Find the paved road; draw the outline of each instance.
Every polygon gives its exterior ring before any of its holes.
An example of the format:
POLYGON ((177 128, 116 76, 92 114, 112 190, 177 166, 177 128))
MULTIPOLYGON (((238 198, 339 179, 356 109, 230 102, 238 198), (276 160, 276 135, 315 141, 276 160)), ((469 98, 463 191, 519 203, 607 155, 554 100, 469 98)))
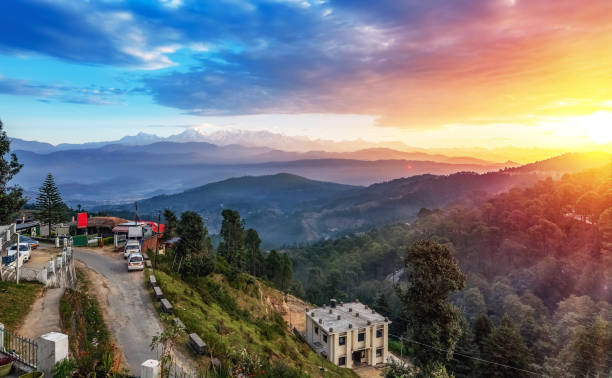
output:
POLYGON ((143 287, 144 281, 142 272, 127 272, 125 261, 121 254, 99 254, 91 251, 74 249, 76 258, 85 264, 94 271, 100 274, 99 278, 101 282, 91 282, 106 299, 106 305, 110 322, 109 326, 124 353, 126 364, 134 375, 140 375, 140 366, 146 359, 157 359, 157 352, 150 350, 150 344, 153 336, 161 332, 161 326, 148 293, 143 287))

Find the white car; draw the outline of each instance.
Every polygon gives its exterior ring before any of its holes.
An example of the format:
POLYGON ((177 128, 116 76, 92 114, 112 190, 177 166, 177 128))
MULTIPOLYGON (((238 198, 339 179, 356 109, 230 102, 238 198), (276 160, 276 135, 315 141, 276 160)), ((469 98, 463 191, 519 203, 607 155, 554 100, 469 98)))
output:
POLYGON ((128 258, 127 266, 128 270, 128 272, 134 270, 143 270, 144 268, 144 260, 143 256, 139 253, 132 253, 128 258))
POLYGON ((124 248, 124 258, 128 258, 132 253, 140 253, 141 251, 140 243, 136 240, 129 240, 126 244, 124 248))
MULTIPOLYGON (((31 256, 31 247, 29 243, 20 243, 19 246, 19 250, 21 258, 24 263, 28 261, 30 261, 29 260, 31 256)), ((8 248, 8 257, 17 253, 17 244, 15 243, 8 248)))

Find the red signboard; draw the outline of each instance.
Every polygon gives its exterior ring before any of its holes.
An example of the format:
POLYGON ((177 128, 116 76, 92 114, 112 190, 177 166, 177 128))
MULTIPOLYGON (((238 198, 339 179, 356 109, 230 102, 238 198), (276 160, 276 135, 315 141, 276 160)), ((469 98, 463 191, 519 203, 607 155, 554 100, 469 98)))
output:
POLYGON ((80 228, 87 228, 87 213, 78 213, 77 222, 77 227, 80 228))

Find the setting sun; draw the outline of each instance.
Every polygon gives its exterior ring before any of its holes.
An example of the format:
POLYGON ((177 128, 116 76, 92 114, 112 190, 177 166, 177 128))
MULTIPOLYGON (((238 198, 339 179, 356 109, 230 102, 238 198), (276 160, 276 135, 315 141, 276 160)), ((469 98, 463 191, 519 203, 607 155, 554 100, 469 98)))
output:
POLYGON ((605 112, 599 112, 592 115, 589 120, 586 129, 587 135, 594 143, 604 144, 612 142, 612 114, 605 112))

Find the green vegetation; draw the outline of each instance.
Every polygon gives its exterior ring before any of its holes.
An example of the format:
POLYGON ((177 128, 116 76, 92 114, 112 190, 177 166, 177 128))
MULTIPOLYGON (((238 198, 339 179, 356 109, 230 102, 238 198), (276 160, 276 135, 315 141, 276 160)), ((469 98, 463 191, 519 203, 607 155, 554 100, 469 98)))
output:
MULTIPOLYGON (((236 356, 244 349, 251 355, 256 356, 263 361, 271 360, 278 363, 285 362, 294 370, 312 374, 317 372, 322 361, 308 346, 291 333, 283 319, 266 304, 266 298, 273 297, 282 302, 283 294, 266 286, 256 279, 244 273, 238 274, 232 282, 225 275, 217 273, 191 280, 189 283, 157 269, 155 276, 165 295, 173 304, 175 312, 188 328, 197 333, 209 346, 212 355, 233 366, 240 364, 241 360, 236 356)), ((353 376, 352 372, 324 363, 329 372, 325 374, 332 377, 353 376)))
POLYGON ((612 168, 608 166, 564 176, 558 180, 546 179, 526 188, 518 188, 493 196, 475 195, 446 209, 421 209, 417 219, 410 224, 399 224, 287 250, 292 257, 296 278, 303 284, 307 300, 319 304, 326 303, 331 296, 345 301, 357 298, 374 308, 389 312, 392 319, 391 336, 404 336, 405 348, 414 359, 420 353, 447 353, 434 349, 435 345, 417 345, 407 332, 411 329, 409 314, 396 292, 394 281, 404 290, 410 285, 410 272, 415 266, 410 259, 404 260, 401 251, 422 240, 432 240, 452 251, 466 277, 466 287, 450 297, 450 302, 461 310, 461 334, 456 342, 451 360, 446 363, 447 371, 457 377, 520 376, 529 372, 558 377, 573 376, 605 376, 612 368, 612 229, 612 168), (513 369, 481 361, 474 358, 510 365, 513 369))
POLYGON ((0 321, 6 328, 14 331, 20 326, 23 320, 30 310, 30 308, 40 294, 43 288, 41 284, 28 282, 17 284, 12 282, 0 281, 0 313, 0 321))
POLYGON ((433 353, 429 350, 422 348, 415 349, 412 355, 412 361, 418 369, 417 377, 428 377, 440 374, 445 374, 445 364, 451 360, 455 346, 462 332, 460 321, 460 313, 458 308, 448 302, 449 296, 456 291, 463 289, 465 285, 465 277, 459 268, 457 262, 448 247, 430 242, 417 242, 407 250, 404 257, 406 272, 407 289, 402 289, 399 285, 396 289, 403 306, 403 314, 407 320, 407 336, 414 341, 422 345, 429 345, 441 353, 433 353))
MULTIPOLYGON (((318 356, 298 336, 294 335, 280 314, 274 310, 273 303, 281 307, 287 295, 269 286, 287 291, 292 285, 292 264, 287 254, 280 254, 275 251, 265 254, 259 249, 261 241, 255 229, 244 230, 244 221, 238 212, 228 209, 223 211, 224 223, 218 254, 213 250, 207 230, 198 214, 190 211, 184 212, 178 219, 169 209, 164 212, 167 219, 171 220, 171 227, 166 229, 165 238, 180 237, 180 241, 164 255, 159 256, 154 274, 167 299, 172 303, 175 313, 191 332, 197 333, 207 344, 210 356, 195 358, 199 369, 211 376, 234 376, 241 373, 266 377, 300 377, 316 374, 323 363, 329 371, 328 376, 337 377, 355 377, 350 370, 338 368, 318 356), (217 358, 222 365, 210 370, 211 358, 217 358), (255 272, 258 277, 248 274, 247 271, 255 272)), ((175 328, 171 321, 164 331, 153 340, 154 345, 164 340, 164 350, 171 350, 176 342, 185 341, 186 337, 170 331, 175 328)), ((166 359, 165 368, 172 362, 166 359)))
POLYGON ((13 221, 14 216, 24 205, 26 201, 23 197, 23 189, 15 185, 10 185, 10 182, 16 174, 18 174, 23 165, 19 163, 16 154, 10 152, 10 141, 6 133, 3 129, 3 124, 0 119, 0 224, 7 224, 13 221))
POLYGON ((77 275, 79 283, 77 290, 67 289, 60 301, 60 315, 63 331, 69 336, 70 348, 72 359, 64 364, 56 367, 59 377, 64 370, 77 372, 86 375, 94 372, 102 374, 113 373, 118 376, 121 360, 112 342, 112 338, 103 318, 97 299, 88 293, 90 282, 84 277, 82 272, 77 270, 77 275))
POLYGON ((71 211, 62 200, 60 192, 55 183, 53 175, 49 173, 40 187, 36 201, 36 206, 40 212, 39 215, 42 223, 48 224, 50 230, 53 223, 59 222, 67 218, 68 215, 71 211))

